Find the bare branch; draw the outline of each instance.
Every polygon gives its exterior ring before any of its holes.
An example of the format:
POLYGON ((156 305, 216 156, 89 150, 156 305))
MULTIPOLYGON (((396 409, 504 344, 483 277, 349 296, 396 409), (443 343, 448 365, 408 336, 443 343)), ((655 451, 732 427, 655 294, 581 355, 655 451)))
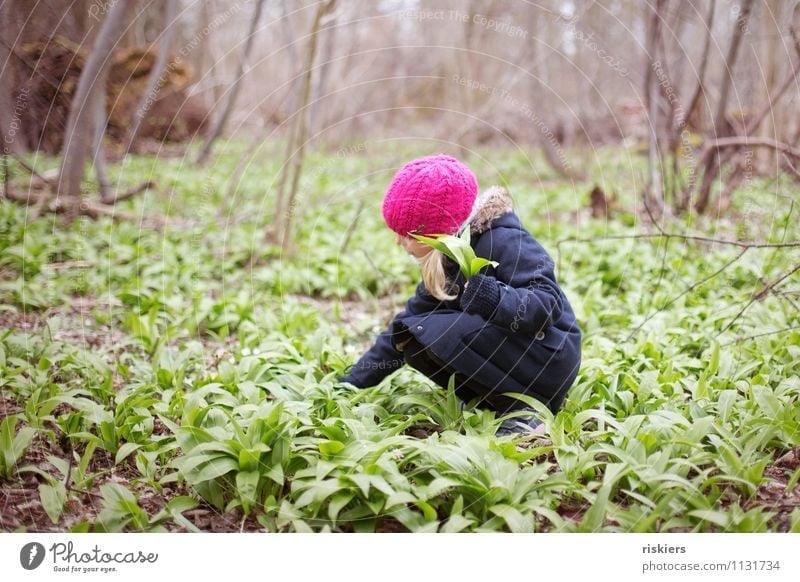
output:
POLYGON ((102 25, 94 46, 82 70, 76 91, 71 104, 64 140, 61 169, 57 186, 57 195, 79 198, 85 162, 92 140, 93 95, 97 91, 105 91, 104 85, 99 82, 102 70, 111 64, 110 56, 127 24, 127 15, 134 5, 134 0, 117 0, 111 7, 102 25))
POLYGON ((188 221, 172 217, 159 215, 149 215, 142 217, 137 214, 118 211, 115 207, 99 203, 83 198, 77 199, 66 197, 60 197, 53 199, 38 195, 31 191, 20 193, 8 189, 5 193, 7 198, 15 202, 31 206, 41 206, 42 204, 51 212, 62 214, 72 217, 81 215, 96 219, 102 216, 106 216, 118 221, 140 222, 142 224, 148 224, 154 228, 159 229, 169 226, 191 226, 192 224, 188 221))
POLYGON ((768 336, 775 335, 789 331, 800 329, 800 325, 792 326, 776 330, 738 338, 730 342, 724 344, 720 344, 720 348, 727 347, 741 342, 768 336))
POLYGON ((27 163, 23 157, 12 152, 8 153, 15 159, 15 161, 32 175, 38 179, 45 183, 52 184, 53 181, 47 177, 37 171, 34 167, 27 163))
POLYGON ((626 341, 631 341, 647 322, 651 320, 658 314, 662 312, 683 297, 706 283, 720 274, 744 256, 751 247, 745 247, 732 259, 726 263, 716 271, 700 280, 688 286, 679 294, 668 301, 651 314, 645 317, 645 319, 631 332, 626 341))
POLYGON ((800 248, 800 241, 794 241, 778 243, 774 243, 758 241, 749 242, 745 241, 737 241, 692 235, 687 235, 663 232, 665 233, 647 233, 628 235, 612 235, 589 238, 568 238, 557 241, 556 246, 559 249, 561 244, 568 243, 592 243, 600 241, 613 240, 630 240, 645 239, 666 238, 683 240, 702 243, 735 246, 743 248, 800 248))
POLYGON ((761 300, 777 285, 792 275, 800 270, 800 263, 773 282, 767 284, 758 292, 753 294, 751 298, 744 306, 734 317, 728 325, 720 331, 718 335, 722 334, 733 326, 743 315, 750 307, 754 303, 761 300))
POLYGON ((156 183, 153 181, 146 181, 123 192, 115 194, 114 196, 108 195, 107 197, 101 198, 101 202, 107 205, 112 205, 118 202, 120 202, 133 197, 149 189, 152 189, 156 187, 156 183))
POLYGON ((742 146, 750 146, 771 148, 779 151, 795 159, 800 159, 800 148, 795 148, 789 145, 770 138, 764 137, 732 136, 734 137, 718 138, 709 142, 704 146, 709 149, 721 149, 742 146))

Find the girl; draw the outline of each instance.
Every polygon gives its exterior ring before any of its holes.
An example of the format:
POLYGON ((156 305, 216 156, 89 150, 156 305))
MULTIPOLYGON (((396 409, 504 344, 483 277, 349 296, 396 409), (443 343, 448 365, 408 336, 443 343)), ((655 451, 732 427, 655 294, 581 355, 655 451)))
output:
POLYGON ((388 227, 397 234, 397 240, 421 265, 422 281, 404 309, 341 380, 360 388, 373 386, 406 363, 445 388, 454 374, 456 394, 464 401, 476 400, 477 406, 489 408, 501 415, 522 410, 529 413, 509 418, 501 424, 497 435, 545 430, 541 422, 523 402, 504 394, 517 393, 537 398, 556 414, 576 377, 580 363, 581 334, 569 303, 556 281, 553 261, 541 245, 528 233, 512 209, 511 199, 503 188, 493 187, 477 198, 478 185, 474 174, 464 165, 448 155, 422 157, 403 166, 391 181, 381 208, 388 227), (444 255, 413 239, 410 234, 456 234, 469 227, 475 255, 499 262, 496 268, 488 267, 466 283, 456 264, 444 255))

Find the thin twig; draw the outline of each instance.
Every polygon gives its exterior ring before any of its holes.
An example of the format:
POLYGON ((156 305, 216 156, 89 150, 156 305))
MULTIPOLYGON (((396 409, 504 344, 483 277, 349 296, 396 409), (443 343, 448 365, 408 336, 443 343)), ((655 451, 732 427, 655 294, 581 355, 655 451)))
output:
POLYGON ((345 237, 339 251, 339 257, 343 256, 349 244, 353 234, 357 226, 365 206, 365 200, 363 197, 360 201, 353 219, 347 230, 345 237))
POLYGON ((64 483, 64 487, 67 492, 71 492, 72 482, 72 472, 74 464, 74 456, 72 453, 72 446, 70 449, 68 456, 69 460, 66 474, 64 483))
POLYGON ((772 243, 760 241, 746 242, 748 241, 738 241, 719 239, 694 235, 685 235, 665 232, 663 233, 647 233, 628 235, 611 235, 589 238, 568 238, 557 241, 556 246, 559 253, 561 243, 592 243, 607 240, 628 240, 662 238, 673 238, 690 241, 712 244, 726 245, 750 248, 796 248, 800 247, 800 241, 796 241, 777 243, 772 243))
POLYGON ((697 282, 690 285, 679 294, 660 307, 653 313, 649 315, 631 332, 626 341, 631 341, 636 334, 643 328, 646 323, 654 318, 657 314, 662 312, 681 298, 714 278, 744 256, 744 254, 751 248, 743 248, 737 255, 712 274, 704 278, 697 282))
POLYGON ((771 283, 766 284, 764 288, 754 295, 754 299, 758 300, 762 299, 779 284, 787 278, 792 275, 800 269, 800 263, 792 269, 786 273, 778 279, 771 283))
POLYGON ((731 147, 746 146, 766 147, 780 151, 796 159, 800 159, 800 149, 792 147, 791 145, 766 137, 731 136, 733 137, 718 138, 710 141, 704 146, 709 150, 718 149, 723 149, 731 147))
POLYGON ((148 223, 154 228, 159 229, 169 226, 179 226, 190 227, 195 225, 189 221, 161 215, 147 215, 142 217, 137 214, 118 211, 115 207, 97 203, 83 198, 61 197, 50 201, 46 196, 37 196, 30 192, 22 194, 10 190, 4 193, 7 198, 16 202, 30 206, 36 206, 44 202, 44 207, 51 212, 73 216, 82 215, 95 219, 101 216, 107 216, 119 221, 125 220, 142 224, 148 223))
POLYGON ((121 193, 117 193, 115 196, 101 199, 101 202, 107 205, 112 205, 116 203, 130 198, 149 189, 157 187, 154 181, 146 181, 121 193))
POLYGON ((12 152, 8 152, 15 160, 18 163, 33 176, 42 181, 49 184, 52 184, 52 181, 37 171, 34 167, 27 163, 24 158, 12 152))
POLYGON ((375 273, 381 274, 382 272, 381 271, 376 265, 370 256, 365 249, 361 249, 362 252, 367 259, 373 269, 375 273))
POLYGON ((83 260, 75 260, 77 261, 72 261, 53 263, 42 265, 42 270, 48 270, 59 271, 64 270, 95 267, 97 265, 91 261, 83 260))
POLYGON ((783 155, 785 162, 788 166, 791 172, 798 178, 800 178, 800 171, 792 162, 789 156, 788 156, 784 153, 783 155))
POLYGON ((764 298, 768 292, 781 282, 799 270, 800 270, 800 264, 795 266, 795 267, 772 283, 768 284, 761 290, 753 295, 749 301, 745 305, 734 317, 730 323, 717 334, 718 336, 728 330, 736 323, 752 304, 764 298))
POLYGON ((730 342, 724 344, 720 344, 720 348, 727 347, 731 345, 752 339, 776 334, 794 330, 796 329, 800 329, 800 325, 799 325, 766 332, 744 337, 740 337, 730 342))

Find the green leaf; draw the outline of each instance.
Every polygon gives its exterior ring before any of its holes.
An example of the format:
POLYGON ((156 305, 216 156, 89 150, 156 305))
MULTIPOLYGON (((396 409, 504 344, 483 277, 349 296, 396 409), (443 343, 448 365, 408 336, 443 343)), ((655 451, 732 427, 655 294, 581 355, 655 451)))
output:
POLYGON ((345 449, 345 444, 339 441, 332 441, 327 441, 319 442, 318 446, 320 453, 326 457, 330 457, 335 455, 339 453, 345 449))
POLYGON ((238 463, 228 456, 215 458, 203 467, 191 481, 195 483, 200 483, 218 478, 228 473, 239 469, 238 463))
POLYGON ((720 361, 720 346, 718 342, 713 342, 713 344, 710 361, 707 369, 709 376, 715 375, 719 369, 720 361))
POLYGON ((465 530, 471 527, 474 522, 459 514, 452 514, 440 529, 441 533, 457 533, 465 530))
POLYGON ((781 408, 781 404, 772 389, 765 386, 753 386, 752 388, 756 401, 761 409, 765 412, 767 417, 773 419, 777 417, 781 408))
POLYGON ((263 474, 277 484, 279 485, 283 485, 285 480, 283 468, 280 464, 274 464, 263 474))
POLYGON ((500 264, 495 261, 491 261, 487 259, 479 257, 476 257, 471 261, 470 266, 470 270, 471 276, 473 276, 486 266, 490 265, 495 268, 500 264))
POLYGON ((722 390, 718 396, 717 408, 720 420, 723 422, 727 422, 730 418, 730 414, 734 404, 738 398, 738 393, 734 390, 722 390))
POLYGON ((533 533, 533 523, 532 518, 523 516, 517 509, 509 505, 503 504, 498 504, 489 508, 489 511, 503 519, 508 526, 511 532, 516 533, 533 533))
POLYGON ((122 504, 132 504, 137 505, 137 501, 135 495, 128 489, 116 483, 110 482, 102 485, 100 488, 101 495, 111 504, 121 505, 122 504))
POLYGON ((141 448, 142 444, 132 443, 129 442, 122 445, 117 452, 115 458, 115 464, 119 464, 132 453, 140 448, 141 448))
POLYGON ((428 503, 424 501, 416 501, 415 504, 422 512, 424 517, 427 521, 437 521, 438 517, 436 510, 428 503))
POLYGON ((256 503, 256 495, 260 476, 258 471, 246 471, 237 473, 236 478, 237 489, 245 515, 249 514, 251 506, 256 503))
POLYGON ((335 494, 331 499, 328 505, 328 515, 332 522, 336 521, 340 512, 355 496, 354 494, 349 491, 343 491, 335 494))
POLYGON ((260 454, 258 451, 243 448, 239 453, 239 469, 242 471, 252 471, 257 470, 259 462, 260 454))
POLYGON ((67 493, 64 484, 59 481, 54 481, 49 484, 41 484, 39 487, 39 492, 42 505, 45 511, 53 524, 58 524, 66 501, 67 493))
POLYGON ((412 234, 412 237, 421 242, 444 254, 455 261, 458 261, 448 246, 441 240, 437 237, 443 237, 447 235, 434 235, 434 237, 429 237, 421 235, 412 234))
POLYGON ((197 500, 188 496, 179 496, 172 499, 167 503, 166 508, 169 513, 182 513, 191 509, 195 508, 198 504, 197 500))
POLYGON ((16 416, 7 416, 0 424, 0 449, 3 455, 3 474, 10 475, 11 468, 15 465, 16 458, 14 454, 13 447, 15 432, 15 428, 18 420, 16 416))
POLYGON ((18 419, 17 416, 8 416, 0 424, 0 448, 2 451, 2 464, 0 464, 0 474, 7 476, 13 474, 18 459, 22 457, 36 433, 35 429, 28 426, 23 426, 15 435, 15 430, 18 419))
POLYGON ((688 515, 699 518, 699 519, 713 523, 723 528, 727 528, 731 520, 731 516, 728 514, 720 511, 710 510, 694 510, 688 512, 688 515))
POLYGON ((458 237, 450 235, 433 235, 429 237, 421 235, 411 235, 417 240, 444 254, 455 262, 466 279, 469 279, 476 274, 483 268, 488 265, 497 267, 499 263, 486 259, 476 257, 475 253, 470 244, 468 229, 466 229, 466 237, 462 232, 462 237, 458 237))

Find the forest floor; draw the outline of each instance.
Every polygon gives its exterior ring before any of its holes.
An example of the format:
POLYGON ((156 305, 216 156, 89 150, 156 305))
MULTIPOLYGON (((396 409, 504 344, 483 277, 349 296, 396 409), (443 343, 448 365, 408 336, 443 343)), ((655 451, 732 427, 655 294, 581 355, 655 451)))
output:
MULTIPOLYGON (((747 248, 672 237, 633 238, 658 232, 640 216, 633 187, 643 176, 643 160, 623 150, 594 150, 585 183, 562 181, 533 152, 496 152, 473 164, 482 185, 505 184, 528 230, 551 252, 584 334, 582 370, 562 410, 554 417, 541 409, 549 429, 546 437, 497 438, 495 414, 470 405, 462 412, 454 395, 405 367, 374 388, 356 391, 335 381, 403 305, 418 280, 417 266, 396 246, 380 215, 381 193, 396 166, 422 152, 389 150, 372 144, 347 155, 312 153, 301 185, 296 252, 289 256, 264 241, 272 217, 271 191, 278 172, 277 144, 260 149, 232 190, 233 169, 246 155, 243 144, 230 142, 206 169, 193 168, 183 157, 134 156, 110 168, 120 190, 146 178, 158 187, 118 206, 137 220, 34 218, 29 208, 0 199, 0 531, 48 531, 800 531, 800 316, 797 273, 770 287, 800 262, 800 248, 747 248), (589 191, 596 185, 617 196, 617 206, 609 217, 591 218, 589 191), (155 215, 179 219, 154 229, 146 217, 155 215)), ((786 242, 800 240, 795 208, 784 203, 787 183, 753 179, 739 194, 728 216, 673 219, 663 225, 668 232, 739 241, 786 242)), ((29 179, 15 166, 11 186, 24 190, 29 179)), ((40 170, 57 165, 57 160, 39 157, 40 170)))

